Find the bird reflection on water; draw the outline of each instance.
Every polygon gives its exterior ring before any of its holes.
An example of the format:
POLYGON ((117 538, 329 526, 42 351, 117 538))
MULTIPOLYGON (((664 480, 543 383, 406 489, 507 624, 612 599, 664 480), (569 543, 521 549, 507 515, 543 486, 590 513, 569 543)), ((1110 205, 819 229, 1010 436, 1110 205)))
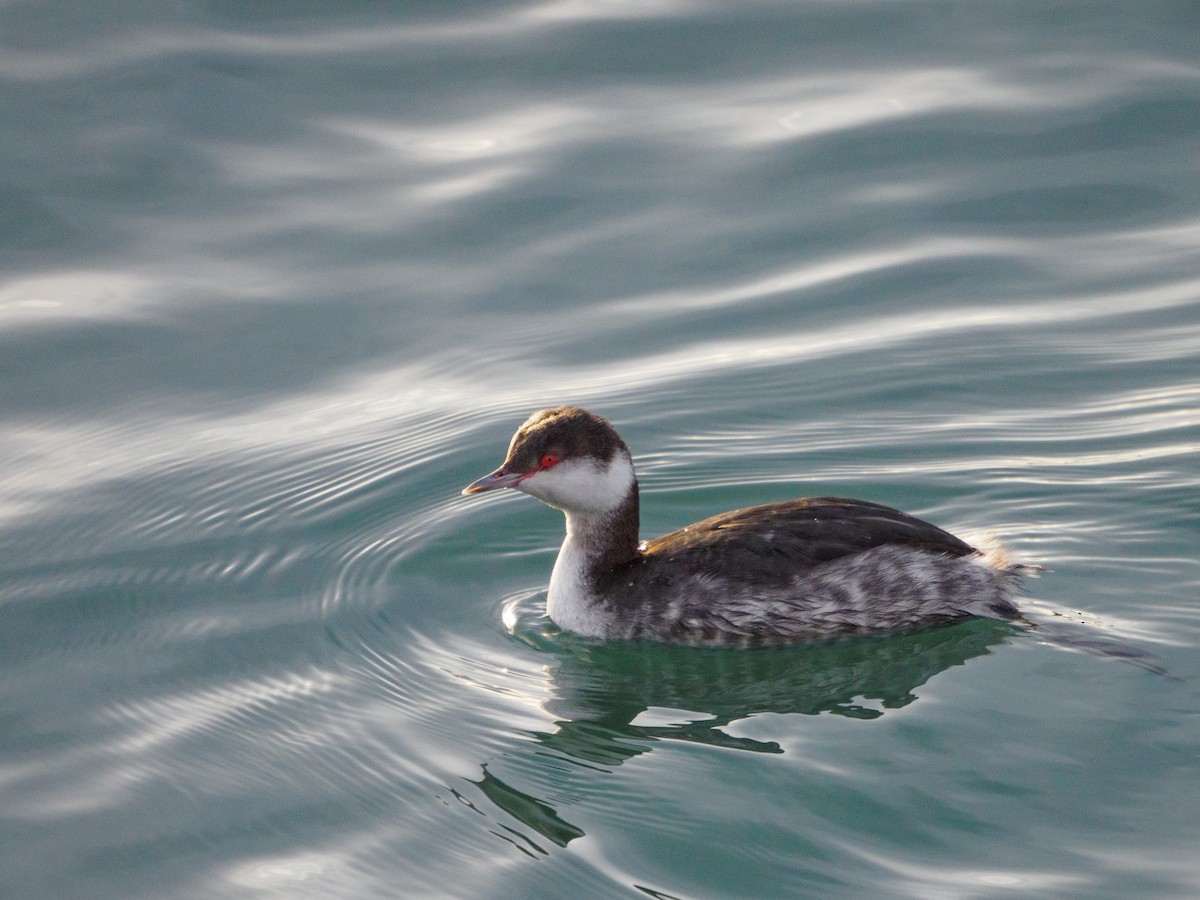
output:
POLYGON ((902 708, 917 699, 914 691, 938 673, 984 654, 1020 629, 1006 623, 980 620, 896 635, 846 639, 749 651, 712 650, 663 645, 594 644, 560 634, 556 640, 563 650, 550 669, 551 698, 543 706, 558 719, 558 732, 539 736, 539 741, 579 760, 615 764, 649 749, 655 740, 673 739, 760 752, 783 753, 778 743, 735 738, 720 730, 725 726, 758 713, 833 714, 862 719, 876 719, 887 710, 902 708), (639 725, 636 719, 651 709, 689 710, 708 717, 673 725, 639 725))
MULTIPOLYGON (((668 740, 767 754, 788 753, 780 743, 730 733, 729 727, 762 713, 813 715, 830 714, 868 722, 919 700, 918 689, 940 673, 989 654, 1003 643, 1028 637, 1069 650, 1117 660, 1169 678, 1155 654, 1117 641, 1096 638, 1082 623, 1052 621, 1024 624, 977 618, 906 632, 753 649, 692 647, 653 642, 598 642, 558 630, 544 615, 544 593, 530 591, 507 599, 500 614, 512 638, 544 658, 546 699, 539 705, 554 718, 554 731, 529 733, 538 765, 508 777, 505 758, 482 764, 480 779, 469 779, 472 789, 450 791, 459 802, 490 820, 490 831, 528 855, 547 855, 546 842, 560 847, 585 834, 556 798, 574 795, 579 769, 604 773, 668 740), (467 794, 477 791, 488 804, 473 803, 467 794), (495 815, 496 808, 508 815, 502 820, 495 815), (532 833, 513 827, 513 819, 532 833)), ((504 757, 527 758, 529 744, 504 757)))
MULTIPOLYGON (((547 668, 548 698, 542 707, 555 717, 555 730, 530 735, 543 756, 547 750, 569 765, 538 766, 545 787, 536 797, 523 777, 521 790, 505 781, 494 764, 482 766, 482 778, 470 782, 496 807, 536 833, 528 836, 498 821, 492 832, 526 853, 546 853, 537 836, 561 847, 585 833, 545 798, 562 795, 576 768, 605 771, 652 750, 661 741, 681 741, 759 753, 784 754, 781 744, 728 733, 727 727, 760 713, 831 714, 869 721, 915 702, 917 689, 938 673, 984 655, 1021 630, 1009 623, 980 619, 908 633, 752 650, 704 649, 658 644, 597 643, 546 630, 544 617, 534 623, 519 616, 512 629, 513 637, 551 655, 547 668), (653 710, 685 710, 679 723, 641 722, 653 710)), ((483 815, 489 815, 456 790, 458 800, 483 815)))

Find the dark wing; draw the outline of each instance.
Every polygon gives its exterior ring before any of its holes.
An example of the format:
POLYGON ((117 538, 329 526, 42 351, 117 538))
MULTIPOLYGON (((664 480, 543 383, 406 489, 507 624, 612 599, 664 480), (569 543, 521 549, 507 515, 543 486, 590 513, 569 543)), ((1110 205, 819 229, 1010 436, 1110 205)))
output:
POLYGON ((806 568, 880 546, 899 545, 955 557, 971 555, 976 549, 949 533, 925 521, 883 505, 859 500, 835 498, 810 498, 767 504, 720 514, 648 542, 642 557, 648 563, 739 572, 742 578, 770 580, 794 574, 806 568))

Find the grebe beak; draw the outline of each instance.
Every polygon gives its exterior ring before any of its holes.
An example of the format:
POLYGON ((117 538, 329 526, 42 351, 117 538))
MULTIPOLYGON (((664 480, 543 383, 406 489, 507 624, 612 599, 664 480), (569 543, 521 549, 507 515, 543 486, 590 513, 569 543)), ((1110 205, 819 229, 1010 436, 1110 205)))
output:
POLYGON ((525 477, 525 473, 509 473, 501 469, 474 482, 463 489, 462 494, 466 495, 514 487, 525 477))

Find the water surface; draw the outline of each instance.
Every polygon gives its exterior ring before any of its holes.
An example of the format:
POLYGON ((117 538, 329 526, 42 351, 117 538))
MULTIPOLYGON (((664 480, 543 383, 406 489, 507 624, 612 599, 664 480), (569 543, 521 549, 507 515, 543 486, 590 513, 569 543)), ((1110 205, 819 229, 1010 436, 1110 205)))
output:
POLYGON ((467 897, 1193 897, 1198 890, 1200 581, 1197 451, 1200 447, 1200 69, 1192 4, 706 3, 583 0, 432 6, 377 3, 10 3, 0 8, 0 115, 0 460, 0 883, 16 898, 467 897), (724 509, 800 495, 852 495, 895 505, 970 537, 990 535, 1050 571, 1028 584, 1027 614, 1075 636, 1065 644, 994 622, 752 653, 593 644, 558 633, 543 617, 544 592, 562 528, 559 515, 523 497, 459 497, 460 487, 497 465, 512 430, 535 407, 583 403, 612 418, 636 453, 646 538, 724 509), (1172 678, 1082 648, 1100 642, 1155 653, 1172 678))

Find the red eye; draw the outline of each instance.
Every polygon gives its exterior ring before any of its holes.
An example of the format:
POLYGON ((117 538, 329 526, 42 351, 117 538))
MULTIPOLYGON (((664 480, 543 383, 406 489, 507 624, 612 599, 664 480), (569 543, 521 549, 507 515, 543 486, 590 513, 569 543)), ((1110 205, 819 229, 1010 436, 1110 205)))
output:
POLYGON ((546 454, 541 459, 540 464, 540 468, 544 469, 552 467, 559 462, 559 456, 552 454, 546 454))

